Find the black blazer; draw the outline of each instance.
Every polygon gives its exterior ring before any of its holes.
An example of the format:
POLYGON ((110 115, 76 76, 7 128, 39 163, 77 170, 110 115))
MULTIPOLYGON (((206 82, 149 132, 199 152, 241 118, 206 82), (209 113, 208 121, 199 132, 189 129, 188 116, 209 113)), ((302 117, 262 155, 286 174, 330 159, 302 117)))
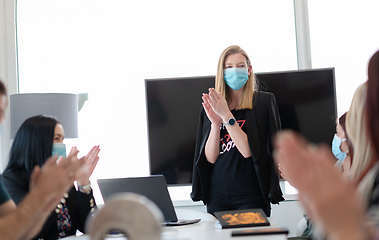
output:
MULTIPOLYGON (((91 190, 89 194, 86 194, 76 190, 74 185, 68 193, 69 197, 66 199, 72 225, 70 232, 71 235, 75 235, 77 230, 78 230, 84 233, 85 223, 88 215, 91 215, 91 208, 96 208, 96 204, 91 190)), ((3 182, 11 197, 16 204, 19 204, 22 200, 29 192, 29 175, 25 172, 15 172, 8 169, 4 171, 2 176, 3 182)), ((57 221, 58 217, 56 212, 54 210, 47 219, 43 227, 39 233, 32 239, 46 239, 44 240, 53 239, 58 239, 58 230, 57 221)))
MULTIPOLYGON (((272 137, 281 127, 279 115, 274 95, 266 92, 257 92, 254 94, 253 109, 246 109, 246 131, 251 152, 259 184, 265 200, 274 204, 278 204, 279 202, 284 200, 282 192, 279 185, 279 175, 277 171, 276 165, 273 160, 272 153, 273 148, 272 143, 272 137)), ((202 200, 205 205, 208 201, 208 195, 211 172, 213 165, 206 160, 204 150, 211 128, 211 124, 203 108, 200 114, 194 160, 191 197, 193 201, 198 201, 202 200)))

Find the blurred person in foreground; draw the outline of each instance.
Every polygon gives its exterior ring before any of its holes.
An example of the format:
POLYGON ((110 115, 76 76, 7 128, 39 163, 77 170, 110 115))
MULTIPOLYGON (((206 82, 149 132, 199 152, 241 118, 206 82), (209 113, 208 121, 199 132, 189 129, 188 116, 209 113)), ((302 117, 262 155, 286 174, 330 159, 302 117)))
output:
MULTIPOLYGON (((356 146, 368 143, 363 149, 370 149, 368 157, 366 151, 362 151, 366 156, 360 156, 354 151, 352 170, 352 179, 344 178, 333 165, 333 157, 328 147, 322 146, 315 146, 306 142, 302 137, 293 132, 285 131, 277 135, 275 143, 275 157, 285 178, 299 191, 299 198, 306 211, 314 223, 321 227, 325 232, 328 239, 379 239, 378 219, 377 215, 379 202, 379 177, 378 170, 374 167, 378 164, 379 147, 379 50, 370 59, 368 67, 368 81, 361 86, 367 85, 366 94, 360 94, 365 97, 365 105, 354 111, 361 110, 361 114, 353 115, 349 112, 347 118, 347 133, 353 142, 356 141, 356 146), (363 131, 354 136, 354 131, 349 131, 349 119, 363 119, 360 125, 366 125, 363 131), (361 162, 355 164, 355 159, 361 162), (362 135, 365 139, 358 139, 362 135), (361 191, 363 185, 365 190, 361 191)), ((355 132, 359 128, 355 123, 355 132)))
MULTIPOLYGON (((49 158, 42 167, 35 166, 31 177, 29 194, 25 198, 17 207, 9 195, 4 186, 0 176, 0 240, 5 239, 9 240, 22 239, 30 239, 38 233, 45 221, 51 212, 67 190, 69 190, 72 184, 77 178, 78 171, 82 169, 85 163, 84 159, 76 160, 77 155, 72 155, 67 158, 62 158, 57 165, 57 156, 49 158)), ((0 81, 0 124, 4 122, 5 113, 8 103, 7 91, 4 83, 0 81)))
MULTIPOLYGON (((18 205, 25 197, 28 194, 32 170, 36 166, 42 166, 49 157, 53 155, 57 155, 66 156, 66 148, 63 142, 65 135, 63 127, 56 118, 38 115, 26 119, 17 131, 10 151, 8 164, 2 175, 3 183, 14 202, 18 205)), ((62 197, 60 201, 45 222, 41 230, 34 239, 54 240, 68 236, 75 235, 78 230, 84 234, 85 224, 87 217, 91 216, 97 207, 94 198, 89 178, 93 172, 99 160, 99 146, 94 146, 86 156, 86 170, 78 172, 77 187, 73 185, 62 197)), ((73 147, 68 155, 75 155, 79 152, 77 148, 73 147)))

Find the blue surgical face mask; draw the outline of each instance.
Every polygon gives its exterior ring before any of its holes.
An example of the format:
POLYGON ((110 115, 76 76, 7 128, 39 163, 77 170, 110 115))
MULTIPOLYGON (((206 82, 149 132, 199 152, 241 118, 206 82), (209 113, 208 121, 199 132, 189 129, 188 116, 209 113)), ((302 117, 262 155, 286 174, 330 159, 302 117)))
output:
POLYGON ((66 148, 65 144, 61 143, 53 143, 53 148, 52 155, 56 155, 66 157, 66 148))
POLYGON ((343 141, 346 141, 346 138, 343 139, 339 138, 335 133, 332 143, 332 151, 335 156, 337 159, 342 161, 346 158, 347 154, 350 151, 342 152, 340 148, 343 141))
POLYGON ((240 89, 244 86, 248 79, 248 69, 246 68, 226 68, 228 69, 224 69, 224 79, 226 83, 230 88, 234 90, 238 90, 240 89))

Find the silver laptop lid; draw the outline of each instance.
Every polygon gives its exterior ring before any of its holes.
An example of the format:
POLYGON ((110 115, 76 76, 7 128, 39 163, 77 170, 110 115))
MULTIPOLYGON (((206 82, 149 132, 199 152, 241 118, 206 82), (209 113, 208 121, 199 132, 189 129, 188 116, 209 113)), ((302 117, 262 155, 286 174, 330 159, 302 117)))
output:
POLYGON ((145 196, 155 203, 159 207, 163 214, 166 222, 176 222, 178 221, 176 213, 167 188, 167 184, 165 179, 163 175, 154 175, 146 177, 120 178, 110 179, 98 179, 97 181, 105 204, 111 195, 118 193, 130 192, 139 194, 145 196))

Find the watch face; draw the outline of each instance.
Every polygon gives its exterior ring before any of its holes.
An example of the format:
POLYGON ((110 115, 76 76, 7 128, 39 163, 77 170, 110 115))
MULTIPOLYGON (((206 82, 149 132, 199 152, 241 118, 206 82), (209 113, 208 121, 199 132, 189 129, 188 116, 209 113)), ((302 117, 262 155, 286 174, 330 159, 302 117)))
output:
POLYGON ((232 118, 228 120, 229 125, 231 125, 231 126, 235 124, 236 120, 235 122, 235 119, 232 118))

